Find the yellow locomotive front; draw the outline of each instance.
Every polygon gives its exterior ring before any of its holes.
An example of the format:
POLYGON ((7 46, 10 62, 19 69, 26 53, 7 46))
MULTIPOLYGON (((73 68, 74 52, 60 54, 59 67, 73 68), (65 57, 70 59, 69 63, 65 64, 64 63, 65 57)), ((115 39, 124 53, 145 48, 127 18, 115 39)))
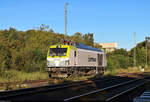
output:
POLYGON ((65 67, 67 67, 69 64, 69 55, 70 49, 69 45, 52 45, 54 46, 50 46, 50 47, 47 54, 47 67, 50 68, 65 67))
POLYGON ((64 41, 63 44, 58 45, 54 45, 50 46, 47 54, 47 66, 46 71, 48 71, 51 78, 52 77, 67 77, 69 72, 68 72, 71 66, 71 61, 70 56, 74 55, 70 53, 73 52, 75 49, 74 44, 72 42, 68 41, 64 41))

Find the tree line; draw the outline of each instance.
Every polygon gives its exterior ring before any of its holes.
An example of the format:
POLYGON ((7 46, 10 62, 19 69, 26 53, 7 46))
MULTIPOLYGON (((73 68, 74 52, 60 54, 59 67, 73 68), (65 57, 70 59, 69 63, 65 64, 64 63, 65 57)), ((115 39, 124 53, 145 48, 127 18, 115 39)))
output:
POLYGON ((81 43, 91 46, 94 46, 94 42, 93 33, 81 34, 83 33, 78 32, 74 34, 71 36, 63 35, 65 34, 56 33, 51 29, 48 28, 50 27, 43 25, 42 25, 38 28, 40 29, 32 29, 25 31, 19 31, 14 28, 10 28, 5 30, 0 30, 0 74, 1 74, 7 70, 13 69, 15 70, 27 72, 44 71, 44 69, 46 66, 46 62, 47 52, 50 45, 52 45, 62 43, 63 39, 66 39, 81 43))
MULTIPOLYGON (((32 29, 25 31, 19 31, 14 28, 10 28, 5 30, 0 30, 0 75, 7 70, 13 69, 15 70, 27 72, 43 71, 46 66, 46 58, 48 49, 50 45, 58 44, 62 42, 63 39, 66 39, 85 44, 91 46, 101 49, 101 46, 97 44, 94 44, 94 38, 93 33, 81 34, 83 33, 78 32, 74 34, 71 36, 69 36, 55 32, 47 26, 43 25, 41 25, 38 30, 32 29)), ((133 50, 132 48, 129 52, 125 49, 116 49, 115 51, 107 54, 107 58, 108 68, 109 70, 113 70, 115 68, 128 68, 129 66, 133 66, 133 50)), ((136 53, 137 65, 143 65, 145 64, 146 56, 145 54, 146 50, 145 46, 145 42, 140 42, 136 47, 136 53)), ((148 60, 149 62, 150 58, 149 56, 148 60)), ((147 52, 150 53, 150 50, 147 52)))
POLYGON ((147 66, 145 66, 146 64, 146 58, 147 58, 148 65, 150 65, 150 46, 149 42, 147 45, 145 41, 144 41, 139 43, 136 45, 137 46, 133 48, 129 51, 125 50, 127 49, 120 48, 122 49, 117 49, 114 51, 107 54, 107 62, 109 70, 112 70, 116 68, 123 68, 125 69, 129 67, 134 67, 134 48, 135 50, 136 55, 135 53, 136 58, 135 56, 136 63, 136 67, 139 67, 140 66, 144 68, 147 66), (148 49, 149 50, 146 50, 146 45, 148 49), (147 56, 146 57, 146 52, 147 52, 147 56))

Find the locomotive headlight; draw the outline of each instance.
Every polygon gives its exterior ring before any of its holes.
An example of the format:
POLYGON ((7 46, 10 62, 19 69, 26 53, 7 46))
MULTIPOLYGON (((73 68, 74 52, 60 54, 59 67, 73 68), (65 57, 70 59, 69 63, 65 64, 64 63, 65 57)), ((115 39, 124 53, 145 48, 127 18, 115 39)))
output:
POLYGON ((47 66, 49 66, 49 61, 47 61, 47 66))
POLYGON ((65 64, 68 65, 69 65, 69 60, 65 61, 65 64))
POLYGON ((47 66, 49 67, 54 66, 54 62, 52 61, 47 61, 47 66))
POLYGON ((47 67, 50 67, 50 61, 47 61, 47 67))

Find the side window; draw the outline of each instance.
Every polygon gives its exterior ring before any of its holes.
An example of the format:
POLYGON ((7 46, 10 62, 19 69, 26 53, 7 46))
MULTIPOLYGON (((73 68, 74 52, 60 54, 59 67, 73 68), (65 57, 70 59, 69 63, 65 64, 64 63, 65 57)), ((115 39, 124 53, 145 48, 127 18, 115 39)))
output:
POLYGON ((74 57, 76 57, 76 51, 74 51, 74 57))

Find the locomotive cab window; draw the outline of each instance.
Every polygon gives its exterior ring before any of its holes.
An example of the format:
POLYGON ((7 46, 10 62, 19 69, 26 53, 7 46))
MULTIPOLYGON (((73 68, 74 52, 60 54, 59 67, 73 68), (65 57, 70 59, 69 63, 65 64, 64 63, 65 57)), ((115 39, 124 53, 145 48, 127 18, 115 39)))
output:
POLYGON ((50 48, 50 51, 49 56, 66 56, 67 52, 67 48, 50 48))

